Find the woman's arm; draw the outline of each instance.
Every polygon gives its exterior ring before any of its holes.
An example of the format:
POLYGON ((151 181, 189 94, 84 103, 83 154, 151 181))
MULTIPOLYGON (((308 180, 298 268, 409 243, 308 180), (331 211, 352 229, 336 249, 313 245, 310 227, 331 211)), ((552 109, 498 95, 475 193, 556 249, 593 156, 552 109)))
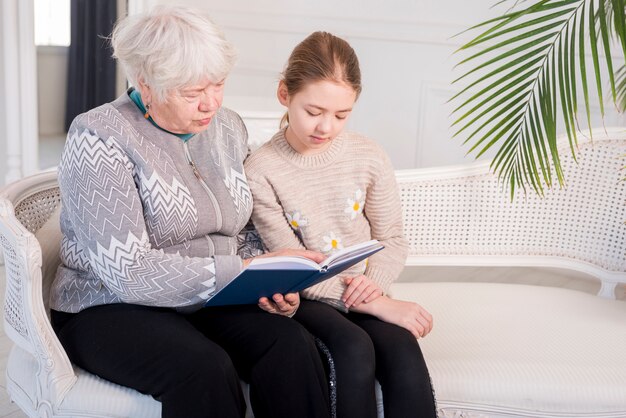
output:
POLYGON ((59 182, 65 210, 76 239, 85 250, 91 272, 112 292, 125 302, 146 305, 174 307, 201 305, 233 278, 242 269, 241 260, 238 256, 184 257, 152 248, 147 233, 141 199, 133 178, 133 165, 112 137, 104 139, 79 124, 72 126, 59 170, 59 182))

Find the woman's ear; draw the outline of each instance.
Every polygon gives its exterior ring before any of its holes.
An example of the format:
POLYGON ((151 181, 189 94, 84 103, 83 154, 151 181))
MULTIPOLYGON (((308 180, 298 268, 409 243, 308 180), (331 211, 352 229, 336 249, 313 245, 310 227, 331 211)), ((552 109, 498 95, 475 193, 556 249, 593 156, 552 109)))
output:
POLYGON ((141 78, 137 80, 137 84, 138 84, 136 87, 140 94, 142 99, 143 103, 148 103, 148 104, 152 102, 152 96, 151 98, 152 93, 150 88, 145 82, 142 78, 141 78))
POLYGON ((289 104, 289 96, 287 88, 284 82, 285 81, 280 80, 277 90, 277 97, 279 101, 282 105, 287 107, 289 104))

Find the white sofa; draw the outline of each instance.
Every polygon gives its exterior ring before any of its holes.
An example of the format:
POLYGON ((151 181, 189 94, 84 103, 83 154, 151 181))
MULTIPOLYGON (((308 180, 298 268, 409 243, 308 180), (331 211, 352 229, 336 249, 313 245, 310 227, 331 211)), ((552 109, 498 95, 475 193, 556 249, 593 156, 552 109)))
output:
POLYGON ((626 417, 626 302, 614 300, 617 285, 626 283, 626 180, 626 127, 604 132, 600 129, 594 131, 594 141, 579 139, 578 163, 572 159, 566 138, 561 138, 560 149, 567 186, 548 190, 542 198, 530 191, 525 195, 520 191, 512 203, 507 189, 491 174, 487 163, 427 170, 402 171, 398 173, 404 209, 405 232, 410 242, 409 266, 521 266, 554 267, 585 273, 601 281, 599 296, 562 288, 496 283, 395 283, 393 290, 394 297, 415 301, 428 308, 434 317, 434 331, 420 342, 429 366, 441 417, 626 417))
MULTIPOLYGON (((513 202, 484 163, 428 170, 397 171, 403 201, 405 231, 410 242, 408 265, 471 266, 524 266, 557 267, 586 273, 602 281, 600 297, 568 289, 513 284, 437 282, 435 277, 394 284, 392 292, 395 297, 418 302, 429 309, 436 319, 433 332, 420 342, 429 366, 441 417, 626 417, 626 302, 613 299, 617 285, 626 284, 626 182, 621 180, 626 152, 626 131, 611 130, 606 137, 579 144, 578 164, 569 155, 568 144, 562 143, 562 162, 568 182, 567 188, 549 190, 543 199, 531 193, 518 195, 513 202)), ((103 380, 72 366, 49 325, 45 303, 50 278, 58 263, 59 228, 58 223, 59 196, 55 172, 46 172, 21 180, 0 190, 0 239, 6 262, 5 331, 15 343, 7 363, 7 389, 11 397, 29 416, 62 417, 160 417, 160 404, 152 398, 103 380)))

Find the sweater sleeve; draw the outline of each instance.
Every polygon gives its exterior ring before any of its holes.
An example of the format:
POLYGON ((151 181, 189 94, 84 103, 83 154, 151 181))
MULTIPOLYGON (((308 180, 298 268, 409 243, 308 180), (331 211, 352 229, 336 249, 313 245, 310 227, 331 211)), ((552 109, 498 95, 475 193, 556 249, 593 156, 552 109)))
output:
POLYGON ((371 227, 371 237, 380 241, 386 248, 375 254, 368 259, 365 275, 376 282, 386 294, 392 282, 396 280, 403 268, 408 254, 408 243, 403 234, 402 211, 399 191, 392 165, 387 155, 383 152, 382 166, 381 171, 376 180, 367 192, 364 213, 371 227))
POLYGON ((75 132, 69 136, 59 170, 59 183, 67 218, 77 242, 81 245, 87 258, 89 273, 123 302, 154 306, 177 307, 189 307, 200 306, 231 280, 243 268, 239 256, 187 257, 174 254, 167 254, 151 247, 147 232, 142 204, 133 176, 133 164, 112 138, 104 139, 85 128, 73 126, 75 132))
POLYGON ((255 176, 251 180, 249 177, 249 183, 253 196, 253 205, 252 220, 260 236, 265 247, 270 251, 275 251, 281 249, 306 249, 296 234, 293 228, 289 224, 285 215, 279 199, 272 187, 265 178, 255 176))
MULTIPOLYGON (((295 230, 288 223, 278 197, 269 183, 264 178, 259 181, 249 181, 254 200, 252 219, 266 248, 270 251, 288 248, 293 249, 307 249, 298 237, 295 230)), ((336 277, 301 291, 302 296, 308 299, 322 301, 344 311, 348 311, 339 299, 345 288, 342 281, 336 277), (336 297, 327 297, 328 293, 336 297)))

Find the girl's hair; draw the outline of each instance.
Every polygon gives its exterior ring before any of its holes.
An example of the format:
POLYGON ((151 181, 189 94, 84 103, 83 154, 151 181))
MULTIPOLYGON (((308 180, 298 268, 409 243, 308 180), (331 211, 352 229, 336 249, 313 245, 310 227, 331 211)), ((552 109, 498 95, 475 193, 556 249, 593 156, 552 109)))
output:
MULTIPOLYGON (((361 74, 357 55, 348 42, 327 32, 318 31, 311 34, 296 46, 292 52, 282 75, 282 79, 291 97, 303 89, 309 83, 325 80, 337 82, 343 82, 354 89, 357 99, 361 91, 361 74)), ((281 128, 288 124, 288 114, 284 114, 280 124, 281 128)))
POLYGON ((213 82, 219 82, 228 75, 236 58, 235 50, 215 23, 201 11, 180 6, 166 6, 160 5, 145 13, 125 17, 116 24, 111 37, 113 55, 121 65, 130 83, 136 86, 140 78, 151 87, 157 101, 164 101, 167 94, 207 79, 213 82))

